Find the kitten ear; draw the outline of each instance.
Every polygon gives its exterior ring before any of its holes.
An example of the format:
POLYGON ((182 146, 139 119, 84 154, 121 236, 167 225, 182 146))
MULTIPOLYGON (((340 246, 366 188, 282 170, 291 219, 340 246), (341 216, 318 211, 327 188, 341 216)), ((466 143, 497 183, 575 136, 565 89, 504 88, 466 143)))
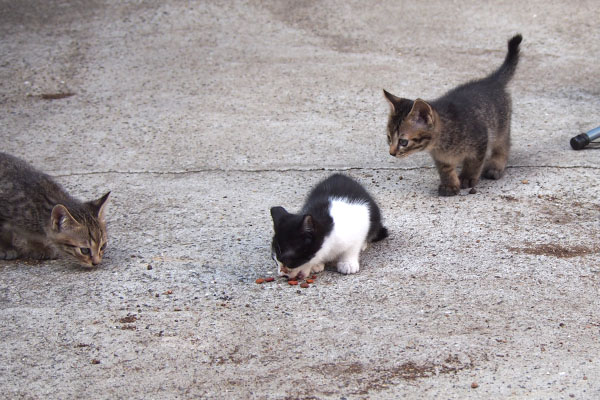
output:
POLYGON ((279 220, 284 216, 288 214, 289 214, 283 207, 277 206, 279 207, 271 207, 270 211, 274 224, 278 224, 279 220))
POLYGON ((58 204, 52 209, 51 216, 51 229, 56 232, 61 232, 67 230, 71 230, 77 227, 80 224, 74 219, 65 206, 58 204))
POLYGON ((388 92, 384 89, 383 88, 383 92, 386 99, 390 105, 391 106, 391 110, 395 112, 396 110, 396 104, 400 102, 402 99, 399 98, 388 92))
POLYGON ((429 128, 433 127, 434 116, 432 108, 430 104, 425 101, 421 99, 416 99, 410 112, 409 117, 413 122, 418 124, 422 124, 429 128))
POLYGON ((88 202, 88 204, 92 206, 96 211, 96 216, 97 216, 99 220, 104 220, 104 215, 108 199, 111 192, 109 191, 100 198, 99 199, 88 202))
POLYGON ((315 228, 314 224, 314 220, 312 216, 308 214, 303 217, 301 228, 302 227, 302 232, 308 232, 306 233, 314 232, 315 228))
POLYGON ((392 112, 396 112, 399 110, 409 108, 412 102, 412 101, 407 99, 398 97, 388 92, 384 89, 383 92, 386 99, 390 105, 391 106, 391 110, 392 112))

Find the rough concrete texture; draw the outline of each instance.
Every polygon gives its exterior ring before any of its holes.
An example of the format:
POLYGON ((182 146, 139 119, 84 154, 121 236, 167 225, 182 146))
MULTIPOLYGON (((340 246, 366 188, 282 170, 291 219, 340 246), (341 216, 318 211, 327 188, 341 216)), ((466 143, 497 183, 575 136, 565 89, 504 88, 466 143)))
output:
POLYGON ((0 262, 0 393, 7 398, 437 398, 600 398, 600 264, 598 187, 600 172, 597 150, 571 151, 568 138, 600 124, 600 39, 597 2, 504 1, 500 2, 319 1, 127 2, 115 1, 1 1, 0 8, 0 150, 20 156, 54 176, 77 197, 90 199, 113 190, 109 213, 110 248, 100 268, 83 270, 63 260, 0 262), (508 172, 499 182, 482 181, 476 194, 445 198, 437 197, 438 176, 428 155, 422 153, 400 161, 389 156, 385 136, 388 107, 380 89, 405 97, 433 99, 459 83, 488 74, 503 61, 507 39, 517 32, 523 33, 522 59, 513 82, 513 146, 508 172), (297 210, 310 186, 334 171, 345 171, 363 182, 380 203, 391 237, 363 252, 361 273, 347 277, 327 269, 308 290, 292 287, 281 279, 258 286, 254 279, 277 274, 269 250, 272 229, 268 208, 276 204, 297 210), (41 96, 73 92, 71 97, 49 100, 41 96))

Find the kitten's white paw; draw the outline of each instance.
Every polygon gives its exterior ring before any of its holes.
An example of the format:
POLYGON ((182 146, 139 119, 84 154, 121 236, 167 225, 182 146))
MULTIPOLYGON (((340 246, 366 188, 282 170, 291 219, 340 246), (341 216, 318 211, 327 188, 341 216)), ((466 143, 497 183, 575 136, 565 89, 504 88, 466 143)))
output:
POLYGON ((361 249, 361 251, 365 251, 366 250, 368 246, 368 242, 366 241, 365 241, 362 246, 361 249))
POLYGON ((318 264, 311 267, 311 273, 319 273, 323 271, 325 266, 324 264, 318 264))
POLYGON ((305 279, 311 274, 311 270, 312 268, 310 264, 305 264, 305 265, 292 269, 286 269, 286 272, 281 275, 287 276, 288 279, 295 279, 300 280, 305 279))
POLYGON ((341 261, 337 263, 337 268, 338 272, 345 274, 350 274, 357 273, 359 270, 359 263, 356 261, 352 262, 348 261, 341 261))

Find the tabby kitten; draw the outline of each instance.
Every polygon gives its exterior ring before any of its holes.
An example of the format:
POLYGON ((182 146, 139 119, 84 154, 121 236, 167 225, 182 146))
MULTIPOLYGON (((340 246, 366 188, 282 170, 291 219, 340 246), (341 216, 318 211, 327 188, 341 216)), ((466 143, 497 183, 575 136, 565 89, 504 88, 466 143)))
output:
POLYGON ((107 235, 104 214, 110 191, 97 200, 83 203, 72 197, 49 176, 36 170, 25 161, 0 151, 0 259, 9 260, 19 258, 44 259, 53 259, 63 255, 70 256, 84 266, 96 266, 101 262, 107 241, 107 235))
POLYGON ((383 227, 379 208, 373 199, 359 183, 347 176, 340 174, 334 174, 320 183, 312 190, 299 214, 288 213, 283 207, 274 207, 270 210, 273 221, 275 233, 272 242, 272 255, 279 268, 279 274, 292 278, 303 279, 313 273, 322 272, 326 263, 337 261, 337 271, 346 274, 359 272, 359 257, 361 250, 366 249, 367 243, 382 240, 388 236, 387 228, 383 227))
POLYGON ((519 45, 522 40, 522 35, 516 35, 508 41, 508 52, 502 65, 487 77, 461 85, 436 100, 428 102, 421 99, 411 100, 397 97, 384 90, 384 94, 391 106, 387 130, 387 137, 390 155, 400 158, 418 151, 427 150, 434 160, 441 182, 438 189, 439 195, 450 196, 458 194, 461 188, 474 188, 481 176, 490 179, 498 179, 503 175, 508 159, 510 143, 511 99, 506 87, 515 72, 519 58, 519 45), (457 175, 456 168, 462 164, 461 175, 457 175))

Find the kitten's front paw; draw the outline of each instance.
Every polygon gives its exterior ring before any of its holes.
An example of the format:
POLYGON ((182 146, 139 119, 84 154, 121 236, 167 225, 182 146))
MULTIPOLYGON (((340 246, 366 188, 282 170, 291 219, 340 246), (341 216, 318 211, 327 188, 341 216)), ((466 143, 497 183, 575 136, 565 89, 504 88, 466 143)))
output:
POLYGON ((325 266, 324 264, 318 264, 311 267, 311 273, 319 273, 323 271, 325 266))
POLYGON ((459 194, 460 190, 459 186, 441 184, 438 188, 438 194, 441 196, 453 196, 459 194))
POLYGON ((338 272, 345 274, 350 274, 357 273, 359 270, 359 262, 354 262, 342 261, 337 263, 337 268, 338 272))

